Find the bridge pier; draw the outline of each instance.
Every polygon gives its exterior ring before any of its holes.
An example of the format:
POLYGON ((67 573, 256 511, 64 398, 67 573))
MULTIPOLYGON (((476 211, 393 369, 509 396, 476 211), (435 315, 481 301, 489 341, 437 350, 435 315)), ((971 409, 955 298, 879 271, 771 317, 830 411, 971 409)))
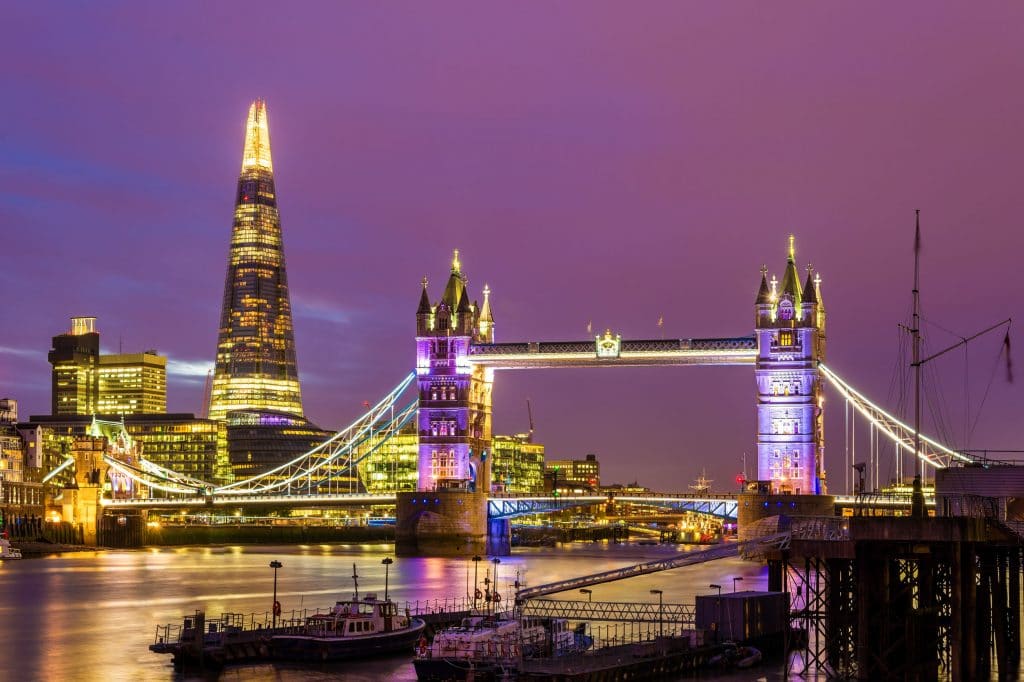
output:
POLYGON ((396 556, 470 556, 488 553, 487 493, 440 489, 436 490, 398 493, 396 501, 396 556))
POLYGON ((511 520, 507 518, 488 519, 487 550, 487 554, 493 556, 507 556, 511 555, 511 520))

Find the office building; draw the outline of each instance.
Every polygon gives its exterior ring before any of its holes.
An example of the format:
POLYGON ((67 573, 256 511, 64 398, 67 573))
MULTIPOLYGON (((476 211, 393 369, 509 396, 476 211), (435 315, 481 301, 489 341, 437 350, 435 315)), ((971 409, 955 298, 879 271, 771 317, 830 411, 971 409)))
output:
POLYGON ((210 419, 223 420, 232 411, 265 411, 303 416, 280 220, 273 171, 266 103, 258 99, 251 105, 246 123, 242 165, 237 187, 234 219, 225 284, 209 413, 210 419))

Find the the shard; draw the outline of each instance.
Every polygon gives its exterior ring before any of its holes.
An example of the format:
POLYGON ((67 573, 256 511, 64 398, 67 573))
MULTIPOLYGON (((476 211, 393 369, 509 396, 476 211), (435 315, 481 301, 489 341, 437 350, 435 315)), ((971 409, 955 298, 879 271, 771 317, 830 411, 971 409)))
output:
POLYGON ((238 183, 233 225, 209 410, 209 418, 221 420, 232 410, 264 410, 303 415, 281 229, 274 181, 266 103, 257 99, 250 107, 246 124, 242 165, 238 183))

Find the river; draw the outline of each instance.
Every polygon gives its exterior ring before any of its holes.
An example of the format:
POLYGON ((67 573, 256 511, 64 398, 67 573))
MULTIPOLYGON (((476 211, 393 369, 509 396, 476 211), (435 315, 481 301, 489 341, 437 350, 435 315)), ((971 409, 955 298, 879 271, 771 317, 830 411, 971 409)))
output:
MULTIPOLYGON (((272 602, 273 572, 268 563, 276 559, 284 564, 278 574, 278 598, 284 610, 325 608, 352 595, 352 563, 358 567, 360 591, 383 593, 385 568, 380 561, 393 553, 393 546, 387 544, 189 547, 76 553, 0 563, 0 643, 0 680, 172 680, 205 678, 182 676, 174 671, 169 656, 150 653, 147 647, 153 642, 156 624, 179 623, 185 614, 204 609, 210 618, 225 612, 240 613, 267 612, 272 602)), ((516 577, 529 586, 668 556, 678 551, 676 547, 577 543, 556 548, 520 548, 498 565, 499 592, 508 595, 516 577)), ((767 572, 763 566, 738 559, 727 559, 592 587, 594 601, 652 601, 651 589, 663 589, 665 603, 693 603, 696 594, 712 594, 710 583, 731 591, 734 577, 742 577, 741 589, 767 589, 767 572)), ((467 577, 472 581, 472 561, 443 558, 396 558, 389 570, 389 595, 398 602, 466 596, 467 577)), ((235 667, 204 679, 237 680, 415 680, 410 655, 319 669, 266 664, 235 667)), ((732 679, 782 679, 776 667, 732 679)), ((480 582, 492 563, 479 562, 480 582)))

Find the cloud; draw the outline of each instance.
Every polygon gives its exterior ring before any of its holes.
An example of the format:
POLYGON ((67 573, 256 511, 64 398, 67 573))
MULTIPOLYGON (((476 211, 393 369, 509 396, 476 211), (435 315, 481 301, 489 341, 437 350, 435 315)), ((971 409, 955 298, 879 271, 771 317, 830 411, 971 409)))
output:
POLYGON ((167 372, 170 377, 177 380, 188 382, 194 382, 200 379, 205 379, 207 373, 213 369, 214 365, 213 361, 179 360, 169 358, 167 364, 167 372))
POLYGON ((24 349, 4 346, 0 346, 0 354, 11 355, 18 357, 31 358, 36 359, 44 357, 45 354, 41 351, 34 349, 24 349))
POLYGON ((318 300, 308 299, 293 295, 293 305, 295 317, 324 321, 336 324, 346 324, 352 321, 352 312, 328 302, 318 300))

